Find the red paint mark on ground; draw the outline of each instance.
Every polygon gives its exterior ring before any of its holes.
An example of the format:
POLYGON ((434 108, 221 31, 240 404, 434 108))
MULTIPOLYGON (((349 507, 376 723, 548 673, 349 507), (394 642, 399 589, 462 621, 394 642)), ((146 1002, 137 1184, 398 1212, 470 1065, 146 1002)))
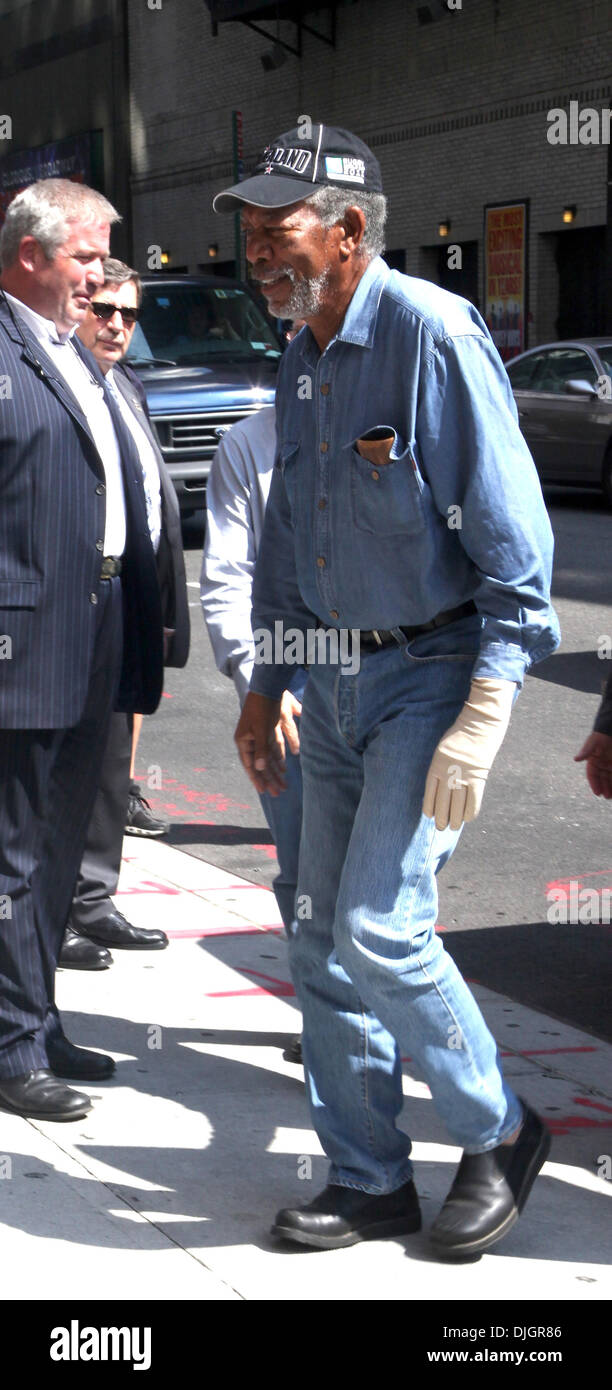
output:
POLYGON ((141 894, 180 895, 182 890, 178 888, 154 880, 142 879, 138 884, 118 890, 117 895, 125 896, 141 894))
POLYGON ((552 1119, 546 1117, 545 1122, 551 1133, 557 1136, 565 1135, 576 1129, 599 1129, 612 1128, 612 1120, 604 1120, 594 1119, 584 1116, 565 1116, 552 1119))
POLYGON ((556 894, 559 901, 563 898, 570 898, 573 889, 574 893, 579 895, 585 886, 584 880, 603 877, 608 880, 607 887, 612 887, 612 868, 596 871, 588 871, 584 873, 565 876, 557 880, 549 881, 546 885, 547 896, 552 893, 556 894))
POLYGON ((269 982, 277 988, 262 987, 209 993, 206 997, 228 997, 273 995, 274 996, 295 996, 295 990, 291 983, 271 977, 254 970, 245 968, 243 973, 269 982))
MULTIPOLYGON (((135 774, 135 779, 143 785, 152 809, 172 817, 187 817, 192 823, 201 824, 218 825, 218 821, 210 819, 205 813, 212 812, 218 816, 226 815, 234 810, 249 811, 253 809, 248 803, 240 803, 221 793, 215 793, 193 788, 170 777, 166 777, 162 770, 162 788, 147 788, 147 772, 138 770, 135 774), (172 800, 165 801, 163 797, 167 789, 171 789, 172 800)), ((233 830, 228 830, 228 835, 233 835, 233 830)))
MULTIPOLYGON (((518 1050, 518 1054, 525 1057, 529 1056, 580 1053, 591 1053, 600 1050, 594 1046, 581 1046, 579 1047, 562 1047, 525 1050, 518 1050)), ((503 1057, 509 1057, 517 1055, 517 1053, 502 1051, 500 1055, 503 1057)))
POLYGON ((593 1118, 589 1116, 579 1115, 556 1116, 552 1119, 546 1116, 545 1121, 552 1135, 563 1135, 577 1129, 589 1129, 612 1128, 612 1108, 604 1103, 595 1101, 585 1097, 573 1096, 571 1102, 577 1105, 603 1112, 611 1118, 607 1119, 593 1118))
POLYGON ((252 848, 261 852, 269 859, 276 859, 276 847, 272 844, 256 844, 252 846, 252 848))
POLYGON ((574 1103, 579 1104, 583 1106, 600 1110, 612 1115, 612 1107, 601 1102, 598 1102, 588 1098, 582 1097, 573 1097, 574 1103))
POLYGON ((283 931, 283 927, 275 925, 224 925, 215 927, 206 927, 199 929, 178 929, 174 930, 166 928, 166 934, 173 939, 202 939, 213 936, 238 935, 247 935, 259 933, 271 933, 280 935, 283 931))
POLYGON ((163 698, 171 699, 175 698, 173 697, 175 696, 167 692, 163 692, 163 698))

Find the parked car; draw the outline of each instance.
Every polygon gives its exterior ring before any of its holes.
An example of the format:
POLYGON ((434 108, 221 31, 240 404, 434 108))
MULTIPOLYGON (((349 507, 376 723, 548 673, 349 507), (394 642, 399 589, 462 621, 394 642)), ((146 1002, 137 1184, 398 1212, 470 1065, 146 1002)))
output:
POLYGON ((274 401, 276 375, 283 346, 274 328, 247 285, 222 277, 157 276, 144 278, 141 310, 126 360, 141 377, 163 456, 169 469, 184 518, 205 505, 206 483, 213 455, 223 433, 237 421, 274 401))
POLYGON ((542 481, 601 488, 608 504, 612 507, 612 336, 545 344, 522 354, 506 364, 518 410, 520 427, 529 446, 542 481))
POLYGON ((608 506, 612 506, 612 338, 580 338, 573 342, 543 343, 541 347, 534 347, 505 363, 519 415, 519 423, 535 461, 542 482, 562 482, 586 488, 601 488, 608 506))

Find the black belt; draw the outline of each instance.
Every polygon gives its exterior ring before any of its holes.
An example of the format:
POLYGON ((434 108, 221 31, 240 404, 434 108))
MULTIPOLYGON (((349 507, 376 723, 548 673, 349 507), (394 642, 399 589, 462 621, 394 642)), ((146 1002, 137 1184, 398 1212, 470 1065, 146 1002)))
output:
POLYGON ((451 610, 447 610, 440 613, 426 624, 411 626, 400 626, 393 630, 360 630, 359 635, 360 649, 374 652, 393 644, 402 645, 404 640, 410 640, 418 635, 441 628, 454 621, 477 612, 477 608, 472 600, 467 602, 451 610))
POLYGON ((121 559, 113 557, 103 557, 99 578, 102 580, 108 580, 121 574, 122 564, 121 559))

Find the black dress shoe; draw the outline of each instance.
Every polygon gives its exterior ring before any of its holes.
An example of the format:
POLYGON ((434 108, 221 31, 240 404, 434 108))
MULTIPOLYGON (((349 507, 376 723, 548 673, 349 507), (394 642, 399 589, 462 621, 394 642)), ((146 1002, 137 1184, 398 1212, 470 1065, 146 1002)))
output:
POLYGON ((297 1036, 291 1040, 283 1052, 283 1059, 294 1064, 303 1064, 302 1043, 301 1037, 297 1036))
POLYGON ((342 1248, 361 1241, 417 1232, 421 1226, 421 1218, 417 1194, 413 1182, 409 1182, 389 1194, 373 1195, 357 1190, 330 1184, 307 1206, 297 1209, 282 1209, 277 1215, 271 1234, 279 1238, 322 1249, 342 1248))
POLYGON ((91 1102, 88 1096, 73 1090, 57 1081, 48 1069, 38 1069, 16 1078, 0 1080, 0 1107, 24 1117, 52 1121, 68 1121, 80 1119, 91 1110, 91 1102))
POLYGON ((514 1225, 526 1202, 536 1177, 547 1157, 551 1146, 550 1134, 537 1114, 523 1102, 524 1121, 518 1137, 512 1145, 503 1144, 485 1153, 463 1155, 457 1174, 444 1204, 431 1229, 431 1240, 438 1252, 451 1258, 480 1254, 504 1236, 514 1225))
POLYGON ((113 962, 110 952, 105 948, 98 945, 84 936, 67 926, 65 932, 58 961, 58 965, 63 968, 86 970, 101 970, 110 967, 113 962))
POLYGON ((47 1043, 47 1054, 50 1068, 54 1076, 84 1081, 99 1082, 109 1079, 115 1071, 115 1062, 110 1056, 79 1047, 73 1044, 63 1036, 47 1043))
POLYGON ((164 949, 168 944, 168 938, 164 931, 159 929, 142 929, 132 925, 118 910, 113 909, 107 916, 94 922, 89 926, 80 926, 79 930, 92 941, 99 945, 120 949, 164 949))

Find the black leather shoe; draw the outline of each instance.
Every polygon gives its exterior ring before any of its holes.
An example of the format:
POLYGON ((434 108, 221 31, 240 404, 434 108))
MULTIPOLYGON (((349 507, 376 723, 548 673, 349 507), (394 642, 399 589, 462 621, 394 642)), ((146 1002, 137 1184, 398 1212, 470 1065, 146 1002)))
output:
POLYGON ((303 1064, 302 1043, 301 1037, 297 1036, 291 1040, 283 1052, 283 1059, 294 1064, 303 1064))
POLYGON ((101 970, 110 967, 113 963, 113 959, 109 951, 67 926, 65 932, 58 961, 58 965, 63 968, 86 970, 101 970))
POLYGON ((342 1248, 363 1241, 417 1232, 422 1227, 418 1198, 413 1181, 409 1182, 389 1194, 375 1195, 336 1185, 329 1185, 307 1206, 297 1209, 283 1209, 277 1214, 272 1234, 278 1238, 322 1249, 342 1248))
POLYGON ((88 1113, 92 1104, 88 1096, 73 1090, 57 1081, 48 1069, 38 1069, 16 1078, 0 1080, 0 1107, 24 1117, 52 1121, 68 1121, 80 1119, 88 1113))
POLYGON ((118 910, 114 909, 105 917, 86 927, 81 926, 80 931, 98 945, 120 949, 164 949, 168 944, 168 936, 160 929, 142 929, 130 924, 118 910))
POLYGON ((50 1068, 54 1076, 84 1081, 99 1082, 109 1079, 115 1071, 115 1062, 110 1056, 73 1045, 66 1037, 61 1037, 47 1043, 47 1054, 50 1068))
POLYGON ((485 1153, 463 1155, 457 1174, 444 1204, 431 1229, 431 1240, 439 1254, 454 1258, 479 1254, 502 1238, 514 1225, 526 1202, 536 1177, 547 1157, 551 1146, 550 1134, 537 1114, 523 1102, 524 1123, 513 1145, 500 1145, 485 1153))

